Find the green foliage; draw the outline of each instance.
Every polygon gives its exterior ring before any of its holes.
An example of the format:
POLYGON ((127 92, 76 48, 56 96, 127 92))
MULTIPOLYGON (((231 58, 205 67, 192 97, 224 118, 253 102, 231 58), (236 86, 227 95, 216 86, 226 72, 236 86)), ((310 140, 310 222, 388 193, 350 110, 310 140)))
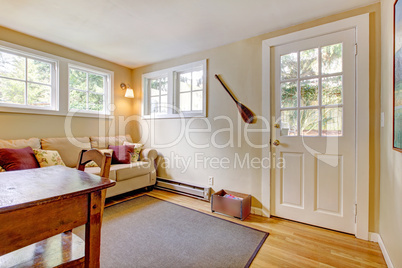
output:
POLYGON ((2 52, 0 52, 0 76, 5 77, 0 79, 0 102, 25 105, 26 104, 34 106, 42 106, 46 107, 51 105, 51 64, 42 61, 31 59, 27 59, 24 57, 2 52), (25 88, 27 91, 27 100, 25 100, 25 88))
MULTIPOLYGON (((319 94, 318 79, 313 77, 319 75, 318 68, 318 64, 319 52, 321 56, 321 68, 322 74, 333 74, 342 72, 342 43, 321 47, 321 49, 316 48, 300 51, 300 60, 296 52, 281 56, 281 94, 281 108, 294 108, 298 107, 298 97, 297 80, 300 81, 300 107, 318 106, 319 94), (312 77, 311 79, 305 79, 308 77, 312 77), (300 80, 302 78, 306 80, 300 80)), ((342 108, 324 108, 320 111, 317 109, 300 109, 300 119, 297 119, 297 113, 290 111, 282 111, 281 117, 284 128, 297 129, 297 120, 299 120, 300 128, 303 135, 318 135, 320 121, 319 114, 321 113, 322 134, 333 133, 336 135, 342 130, 342 108)), ((322 78, 322 91, 321 93, 322 105, 333 105, 342 104, 342 76, 334 76, 322 78)))
POLYGON ((318 105, 318 81, 319 80, 316 79, 312 80, 306 80, 302 82, 301 83, 301 106, 314 106, 318 105))
POLYGON ((339 44, 329 45, 331 46, 326 46, 321 48, 322 66, 322 73, 325 74, 330 74, 335 73, 342 72, 342 45, 340 42, 339 44))
POLYGON ((70 109, 81 110, 99 111, 103 111, 104 107, 104 95, 105 77, 101 75, 90 73, 72 68, 70 68, 69 84, 70 90, 70 109))
POLYGON ((281 84, 281 107, 284 108, 288 108, 297 107, 297 84, 294 82, 287 82, 281 84))

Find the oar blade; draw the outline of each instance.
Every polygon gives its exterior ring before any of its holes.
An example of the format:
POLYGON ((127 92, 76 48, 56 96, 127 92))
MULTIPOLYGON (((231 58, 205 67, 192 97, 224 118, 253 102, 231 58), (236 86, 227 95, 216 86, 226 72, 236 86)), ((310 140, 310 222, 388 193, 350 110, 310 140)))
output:
POLYGON ((239 111, 244 122, 249 124, 253 123, 254 119, 254 114, 249 108, 244 105, 240 103, 237 103, 237 107, 239 111))

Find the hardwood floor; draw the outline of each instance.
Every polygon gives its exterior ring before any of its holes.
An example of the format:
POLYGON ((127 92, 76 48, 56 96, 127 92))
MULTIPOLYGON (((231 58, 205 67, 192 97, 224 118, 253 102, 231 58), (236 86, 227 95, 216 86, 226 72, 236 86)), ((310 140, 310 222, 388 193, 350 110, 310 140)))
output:
POLYGON ((154 190, 150 192, 135 192, 108 199, 106 205, 108 206, 146 194, 174 203, 182 205, 221 218, 264 231, 271 233, 254 260, 251 267, 387 267, 379 247, 377 243, 360 240, 351 235, 312 226, 274 217, 270 218, 266 218, 255 215, 251 215, 243 221, 210 212, 210 203, 181 195, 159 190, 154 190))

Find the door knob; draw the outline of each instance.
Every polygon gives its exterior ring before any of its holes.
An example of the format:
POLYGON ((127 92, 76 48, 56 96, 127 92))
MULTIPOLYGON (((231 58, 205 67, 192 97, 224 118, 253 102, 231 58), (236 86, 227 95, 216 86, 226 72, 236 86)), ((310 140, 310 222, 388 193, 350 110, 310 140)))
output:
POLYGON ((274 146, 276 146, 280 145, 280 141, 279 140, 275 140, 273 143, 274 146))
POLYGON ((276 128, 280 128, 280 125, 279 124, 275 124, 274 127, 276 128))

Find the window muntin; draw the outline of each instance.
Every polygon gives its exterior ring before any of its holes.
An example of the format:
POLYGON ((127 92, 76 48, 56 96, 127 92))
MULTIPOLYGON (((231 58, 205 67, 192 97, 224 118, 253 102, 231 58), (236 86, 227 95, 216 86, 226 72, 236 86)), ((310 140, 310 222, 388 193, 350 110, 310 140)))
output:
POLYGON ((177 92, 179 96, 178 101, 180 111, 185 112, 198 112, 202 111, 203 107, 203 92, 204 88, 203 81, 203 71, 201 67, 200 68, 196 68, 190 71, 177 72, 175 76, 177 77, 176 83, 177 87, 177 92))
POLYGON ((281 136, 343 136, 343 72, 342 43, 329 45, 290 53, 285 55, 281 55, 280 62, 280 72, 281 84, 280 88, 281 132, 281 136))
POLYGON ((54 110, 58 109, 57 101, 56 97, 58 88, 56 70, 58 65, 57 61, 17 50, 4 47, 0 47, 0 106, 11 107, 37 109, 54 110))
POLYGON ((152 117, 165 118, 180 117, 178 116, 190 117, 205 116, 206 98, 206 60, 196 62, 159 71, 143 75, 143 91, 144 95, 143 108, 143 117, 148 118, 152 117))
POLYGON ((150 104, 150 113, 153 114, 167 114, 168 108, 167 106, 168 102, 168 80, 167 76, 164 76, 159 78, 149 79, 148 84, 149 82, 150 104))
POLYGON ((69 66, 69 111, 77 111, 85 113, 92 113, 109 114, 107 105, 109 104, 110 86, 110 74, 91 69, 73 65, 69 66))

